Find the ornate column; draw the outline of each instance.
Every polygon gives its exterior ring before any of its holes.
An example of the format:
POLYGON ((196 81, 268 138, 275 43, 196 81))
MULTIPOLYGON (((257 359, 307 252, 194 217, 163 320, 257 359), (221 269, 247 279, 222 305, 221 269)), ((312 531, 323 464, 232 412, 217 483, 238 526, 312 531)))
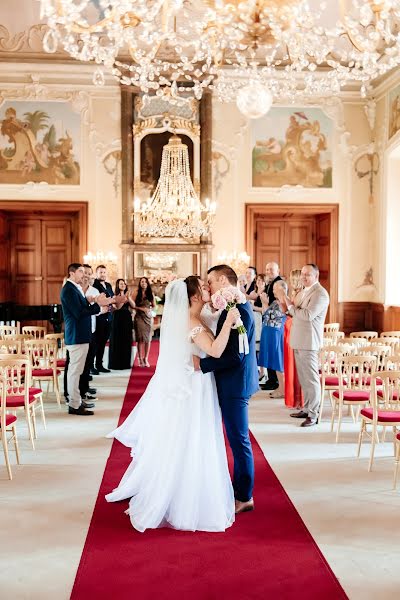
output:
POLYGON ((122 85, 121 90, 121 140, 122 148, 121 171, 122 224, 122 243, 121 241, 123 277, 128 280, 131 280, 133 272, 131 245, 133 242, 133 229, 132 225, 133 207, 133 171, 134 167, 133 162, 133 139, 132 128, 134 108, 134 95, 131 88, 122 85))

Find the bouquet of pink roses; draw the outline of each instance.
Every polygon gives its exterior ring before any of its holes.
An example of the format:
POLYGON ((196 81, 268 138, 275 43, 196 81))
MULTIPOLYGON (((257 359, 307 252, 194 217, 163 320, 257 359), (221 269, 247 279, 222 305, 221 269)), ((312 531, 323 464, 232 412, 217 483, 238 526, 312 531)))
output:
MULTIPOLYGON (((217 310, 229 310, 236 307, 237 304, 242 304, 246 303, 246 296, 236 287, 231 286, 223 288, 211 296, 211 302, 213 307, 217 310)), ((239 335, 239 352, 247 354, 249 353, 249 347, 246 329, 240 317, 234 326, 237 330, 239 335)))

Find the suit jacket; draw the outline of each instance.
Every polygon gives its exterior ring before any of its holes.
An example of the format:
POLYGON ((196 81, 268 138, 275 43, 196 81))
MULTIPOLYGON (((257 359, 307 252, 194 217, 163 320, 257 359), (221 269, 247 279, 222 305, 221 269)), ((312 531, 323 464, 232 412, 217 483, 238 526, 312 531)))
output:
POLYGON ((329 304, 329 296, 326 290, 317 282, 310 290, 306 291, 298 307, 292 306, 289 311, 293 318, 290 339, 290 345, 292 349, 307 350, 318 350, 322 347, 323 341, 323 328, 326 315, 329 304))
MULTIPOLYGON (((103 286, 103 282, 101 282, 97 279, 95 279, 93 285, 100 293, 105 293, 106 297, 113 297, 114 293, 111 284, 104 281, 105 287, 103 286)), ((111 321, 112 317, 111 312, 107 312, 97 316, 98 321, 104 322, 111 321)))
MULTIPOLYGON (((211 357, 204 358, 200 360, 200 366, 203 373, 214 372, 216 381, 219 399, 249 398, 252 395, 259 389, 255 344, 255 326, 252 308, 249 302, 237 305, 244 325, 246 329, 249 343, 249 354, 239 353, 239 346, 238 333, 236 329, 232 329, 229 338, 228 343, 223 353, 219 359, 211 357)), ((217 326, 216 335, 219 334, 226 319, 227 312, 225 309, 220 315, 217 326)))
POLYGON ((89 343, 91 338, 91 316, 99 313, 99 307, 97 303, 90 305, 86 299, 73 282, 67 281, 61 291, 61 301, 65 325, 65 345, 72 345, 89 343))

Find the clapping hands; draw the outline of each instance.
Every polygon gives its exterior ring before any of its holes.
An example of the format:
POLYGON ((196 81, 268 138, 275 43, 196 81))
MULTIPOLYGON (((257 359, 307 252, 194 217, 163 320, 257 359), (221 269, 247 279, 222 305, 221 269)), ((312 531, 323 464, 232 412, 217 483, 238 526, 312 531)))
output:
POLYGON ((108 298, 105 293, 100 293, 96 298, 96 303, 101 307, 108 306, 113 302, 113 298, 108 298))

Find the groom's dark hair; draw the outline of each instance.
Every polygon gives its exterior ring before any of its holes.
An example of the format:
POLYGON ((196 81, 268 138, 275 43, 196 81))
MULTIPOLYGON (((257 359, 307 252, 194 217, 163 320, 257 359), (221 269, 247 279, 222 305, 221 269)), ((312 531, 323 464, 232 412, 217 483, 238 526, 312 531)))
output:
POLYGON ((220 265, 214 266, 209 269, 207 273, 209 274, 212 272, 216 272, 219 276, 221 275, 225 275, 229 282, 233 285, 237 285, 238 279, 236 272, 229 266, 224 264, 220 265))

